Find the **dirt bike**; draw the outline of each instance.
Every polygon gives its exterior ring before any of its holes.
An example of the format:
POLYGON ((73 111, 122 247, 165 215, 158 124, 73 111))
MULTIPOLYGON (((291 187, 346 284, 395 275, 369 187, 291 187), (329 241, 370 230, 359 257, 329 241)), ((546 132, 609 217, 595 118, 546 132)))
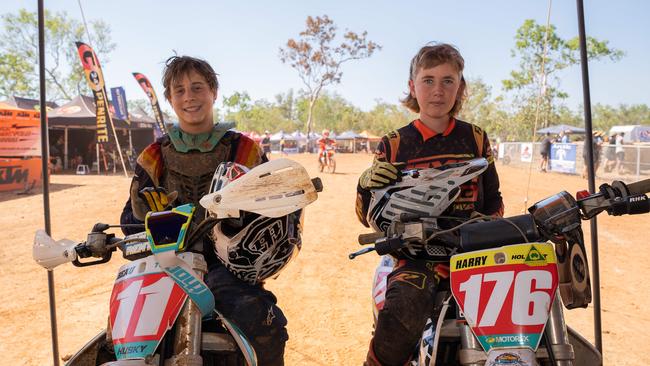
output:
POLYGON ((322 172, 326 169, 326 172, 331 174, 335 173, 336 167, 336 161, 334 158, 335 148, 332 146, 328 146, 320 153, 319 160, 319 171, 322 172))
POLYGON ((602 365, 601 355, 589 342, 565 323, 562 305, 568 309, 584 307, 592 300, 588 264, 580 221, 587 220, 604 211, 611 215, 650 213, 650 202, 645 194, 650 191, 650 179, 627 185, 619 181, 601 185, 598 193, 578 192, 577 199, 566 192, 561 192, 536 203, 528 209, 529 214, 506 218, 477 217, 447 229, 440 227, 443 212, 459 193, 459 186, 484 171, 488 164, 483 158, 468 162, 441 168, 408 171, 400 183, 372 193, 386 200, 383 223, 376 215, 372 223, 380 222, 377 232, 359 235, 359 243, 375 245, 351 254, 349 259, 373 251, 383 256, 374 276, 373 297, 375 319, 384 302, 388 276, 396 265, 393 254, 416 254, 418 250, 450 256, 450 277, 438 285, 432 317, 428 320, 417 348, 413 352, 410 365, 602 365), (423 202, 422 197, 431 197, 423 202))
POLYGON ((80 267, 107 263, 118 248, 129 262, 119 268, 110 298, 110 312, 108 326, 68 360, 66 364, 71 366, 94 365, 117 366, 172 365, 222 365, 227 366, 258 365, 254 348, 234 322, 223 316, 214 306, 214 296, 202 279, 208 270, 206 262, 199 247, 203 238, 220 220, 238 216, 240 209, 270 217, 281 217, 314 201, 322 186, 318 178, 310 180, 304 168, 286 159, 279 159, 258 166, 231 183, 226 188, 202 197, 201 204, 212 214, 197 225, 192 224, 195 207, 191 204, 182 205, 167 211, 149 212, 142 227, 146 231, 120 238, 105 231, 122 225, 95 224, 85 241, 77 242, 66 239, 55 241, 42 230, 37 231, 34 242, 33 256, 37 263, 49 270, 68 262, 80 267), (252 185, 260 187, 255 194, 251 193, 252 185))

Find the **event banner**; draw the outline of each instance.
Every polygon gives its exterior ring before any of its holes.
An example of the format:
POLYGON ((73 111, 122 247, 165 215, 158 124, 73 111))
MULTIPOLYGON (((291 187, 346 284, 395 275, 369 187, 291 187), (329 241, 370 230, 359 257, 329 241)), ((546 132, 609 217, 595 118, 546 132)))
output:
POLYGON ((550 162, 551 167, 549 168, 553 171, 567 173, 576 173, 576 145, 569 143, 553 143, 551 147, 550 162))
POLYGON ((25 157, 29 156, 40 157, 41 153, 40 118, 40 112, 35 111, 23 110, 0 109, 0 156, 5 157, 25 157))
POLYGON ((109 134, 107 126, 107 121, 112 127, 113 123, 109 111, 109 105, 103 75, 99 61, 92 48, 87 44, 80 42, 76 42, 80 59, 89 85, 94 94, 96 107, 97 135, 97 143, 101 144, 109 141, 109 134))
POLYGON ((159 132, 164 133, 166 132, 165 125, 161 109, 155 92, 152 86, 147 77, 140 73, 134 72, 133 75, 144 91, 147 95, 151 103, 153 112, 158 125, 159 132))
POLYGON ((0 191, 27 190, 35 186, 40 186, 42 183, 42 174, 41 157, 37 158, 30 158, 26 159, 20 158, 0 158, 0 191))
POLYGON ((115 116, 119 119, 123 120, 130 124, 130 120, 129 119, 127 102, 124 87, 115 87, 110 89, 111 93, 115 116))

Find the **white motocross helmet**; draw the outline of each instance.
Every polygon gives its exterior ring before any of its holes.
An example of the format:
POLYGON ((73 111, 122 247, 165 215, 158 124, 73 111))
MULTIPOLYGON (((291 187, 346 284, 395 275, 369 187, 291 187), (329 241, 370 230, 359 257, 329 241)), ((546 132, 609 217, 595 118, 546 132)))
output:
MULTIPOLYGON (((409 171, 403 176, 401 181, 380 189, 372 190, 367 216, 367 221, 375 231, 386 232, 392 221, 400 221, 403 215, 415 215, 419 217, 434 217, 439 216, 447 210, 459 195, 461 185, 484 172, 488 166, 487 159, 479 158, 463 162, 445 165, 438 168, 416 169, 409 171)), ((412 246, 400 252, 407 257, 416 258, 424 249, 429 256, 440 257, 446 257, 450 255, 450 249, 443 246, 429 245, 425 246, 412 246)))
POLYGON ((403 177, 401 182, 379 189, 373 190, 368 211, 368 222, 375 231, 385 231, 392 221, 399 220, 401 214, 416 214, 422 216, 437 216, 443 213, 460 194, 460 186, 464 183, 484 172, 488 166, 487 160, 483 158, 478 158, 459 163, 444 165, 438 168, 421 169, 413 170, 403 177))
POLYGON ((276 277, 298 253, 302 243, 301 239, 303 212, 304 207, 315 200, 320 186, 312 182, 304 168, 297 163, 287 159, 278 159, 250 169, 237 163, 229 162, 220 164, 213 178, 210 193, 201 199, 200 203, 207 209, 208 214, 221 219, 213 230, 212 237, 214 241, 217 256, 230 271, 243 281, 253 284, 259 283, 268 278, 276 277))

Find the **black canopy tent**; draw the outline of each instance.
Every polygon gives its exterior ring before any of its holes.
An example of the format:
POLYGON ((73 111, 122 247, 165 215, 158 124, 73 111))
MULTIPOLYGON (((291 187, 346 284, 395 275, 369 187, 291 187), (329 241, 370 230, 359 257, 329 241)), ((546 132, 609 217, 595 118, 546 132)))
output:
MULTIPOLYGON (((54 146, 60 147, 63 160, 64 169, 70 168, 70 159, 81 160, 84 164, 91 165, 95 161, 96 121, 94 98, 80 95, 74 98, 69 102, 52 110, 48 115, 49 129, 49 136, 54 146)), ((127 147, 129 152, 133 152, 133 148, 137 148, 136 153, 154 140, 153 132, 155 121, 139 108, 132 115, 130 126, 126 121, 116 118, 113 114, 112 118, 120 145, 127 147)), ((115 141, 112 130, 108 128, 109 141, 115 141)))
MULTIPOLYGON (((6 100, 2 102, 4 103, 21 109, 36 110, 40 110, 40 100, 15 96, 11 96, 6 100)), ((46 106, 48 111, 59 107, 58 103, 52 102, 46 102, 46 106)))

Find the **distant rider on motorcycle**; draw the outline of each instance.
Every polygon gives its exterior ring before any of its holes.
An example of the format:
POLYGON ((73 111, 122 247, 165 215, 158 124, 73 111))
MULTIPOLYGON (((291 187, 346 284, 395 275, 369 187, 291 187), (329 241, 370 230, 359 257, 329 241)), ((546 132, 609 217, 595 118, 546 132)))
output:
MULTIPOLYGON (((205 210, 198 201, 208 193, 215 170, 223 162, 234 162, 250 169, 268 160, 261 149, 252 139, 230 129, 231 125, 213 124, 213 105, 217 97, 218 83, 215 71, 206 61, 186 56, 174 56, 167 60, 163 77, 164 95, 173 108, 179 120, 179 124, 174 126, 164 135, 146 148, 138 158, 129 198, 121 216, 121 224, 142 223, 148 211, 161 211, 173 206, 191 203, 195 205, 195 224, 205 219, 205 210)), ((209 266, 205 281, 214 294, 216 308, 226 317, 235 322, 253 344, 260 365, 283 365, 285 344, 288 339, 285 316, 276 304, 276 297, 263 287, 263 283, 248 283, 229 271, 217 258, 213 240, 206 238, 203 244, 203 253, 209 266)), ((292 213, 286 216, 288 225, 282 229, 294 236, 290 239, 299 242, 299 224, 292 213)), ((248 222, 237 228, 230 228, 229 234, 249 229, 252 223, 248 222)), ((266 230, 266 225, 255 220, 255 229, 266 230)), ((225 238, 228 244, 238 244, 233 238, 225 238)), ((128 235, 138 230, 122 229, 128 235)))
MULTIPOLYGON (((322 137, 318 141, 319 150, 318 153, 319 163, 321 156, 322 158, 326 152, 328 161, 334 154, 336 146, 336 141, 330 138, 330 132, 327 128, 322 131, 322 137)), ((326 166, 327 161, 322 161, 326 166)))
MULTIPOLYGON (((499 189, 499 181, 487 135, 478 126, 454 118, 462 106, 466 84, 463 76, 464 60, 456 48, 446 43, 423 46, 412 60, 410 68, 409 94, 402 102, 407 108, 419 114, 419 118, 405 126, 384 136, 378 147, 372 167, 363 172, 359 180, 356 207, 358 218, 366 227, 371 190, 388 186, 400 180, 400 169, 429 168, 479 157, 485 157, 489 163, 487 170, 480 176, 462 185, 460 194, 446 215, 468 219, 475 211, 487 215, 503 215, 503 203, 499 189)), ((405 365, 409 360, 419 340, 428 318, 432 317, 434 297, 440 279, 448 277, 448 266, 449 256, 444 248, 436 251, 434 247, 415 251, 403 252, 397 255, 397 266, 388 277, 384 306, 379 314, 365 365, 405 365)))

